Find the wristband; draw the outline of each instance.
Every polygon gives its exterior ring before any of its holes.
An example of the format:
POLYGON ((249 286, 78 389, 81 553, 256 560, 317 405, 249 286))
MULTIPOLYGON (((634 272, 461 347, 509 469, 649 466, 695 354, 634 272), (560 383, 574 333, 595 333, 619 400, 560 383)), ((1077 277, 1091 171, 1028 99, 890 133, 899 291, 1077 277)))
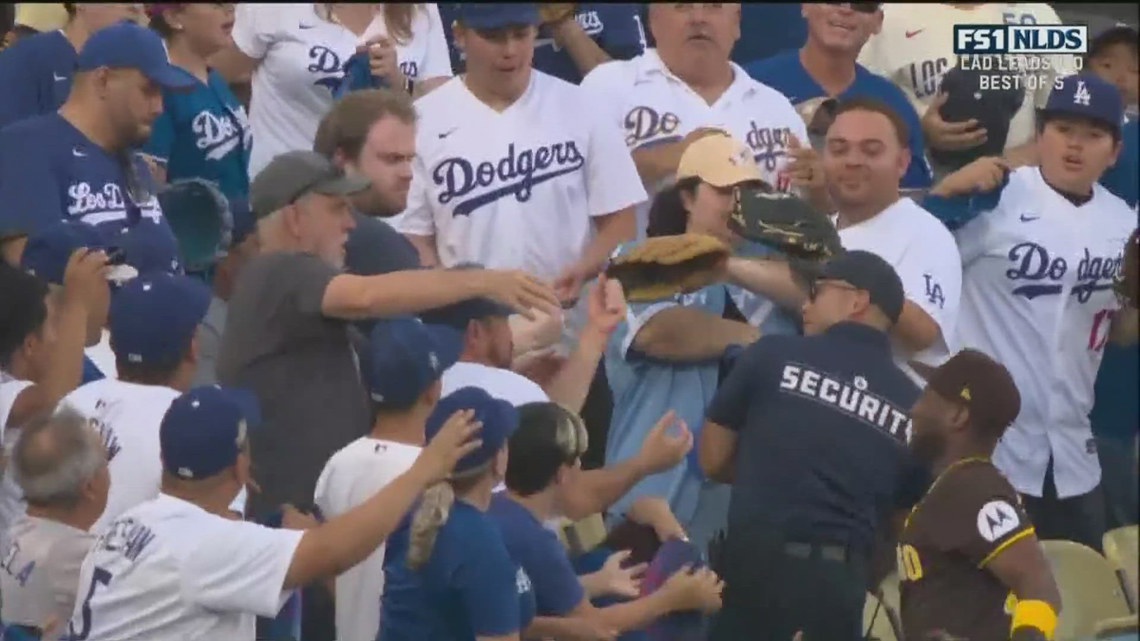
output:
POLYGON ((1057 613, 1049 603, 1039 600, 1019 600, 1013 614, 1011 629, 1011 634, 1023 627, 1030 627, 1041 631, 1047 640, 1052 641, 1058 621, 1057 613))

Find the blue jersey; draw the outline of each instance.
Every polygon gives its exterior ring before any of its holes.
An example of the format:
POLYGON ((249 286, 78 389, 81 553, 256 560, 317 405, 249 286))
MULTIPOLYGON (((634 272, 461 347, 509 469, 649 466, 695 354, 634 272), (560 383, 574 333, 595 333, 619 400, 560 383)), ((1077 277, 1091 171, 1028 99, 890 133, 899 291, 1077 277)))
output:
POLYGON ((200 178, 214 182, 228 199, 247 200, 249 188, 248 165, 251 140, 249 123, 244 109, 220 74, 210 70, 207 84, 199 83, 190 91, 163 90, 163 113, 154 123, 151 138, 143 147, 143 152, 165 166, 167 182, 190 178, 200 178))
MULTIPOLYGON (((641 5, 630 3, 585 3, 576 5, 576 19, 585 32, 613 60, 627 60, 642 54, 647 46, 647 28, 641 5)), ((569 54, 555 43, 549 31, 544 27, 540 31, 536 44, 532 66, 536 69, 574 84, 579 84, 583 76, 569 54)), ((451 28, 457 13, 455 3, 440 3, 438 6, 452 57, 452 66, 456 73, 461 73, 466 68, 462 52, 455 46, 451 28)))
POLYGON ((0 94, 0 129, 12 123, 29 117, 53 112, 61 106, 68 96, 77 61, 77 52, 60 30, 27 36, 0 54, 0 86, 3 90, 0 94))
POLYGON ((1140 132, 1137 119, 1131 119, 1123 125, 1121 133, 1123 146, 1117 162, 1102 176, 1100 183, 1109 191, 1126 202, 1130 206, 1136 209, 1140 187, 1140 132))
POLYGON ((58 114, 52 113, 18 122, 0 131, 0 238, 30 234, 62 219, 78 219, 93 225, 107 236, 108 245, 119 245, 116 239, 127 228, 150 224, 162 238, 164 246, 176 247, 174 236, 162 215, 153 179, 144 161, 135 154, 113 155, 94 143, 58 114))
POLYGON ((510 558, 497 525, 490 516, 467 503, 457 500, 451 508, 447 521, 438 531, 429 560, 419 570, 411 570, 406 563, 409 531, 407 521, 389 538, 385 554, 385 578, 379 639, 386 641, 475 641, 477 636, 504 636, 520 633, 529 625, 535 614, 535 601, 528 574, 510 558))
POLYGON ((567 617, 585 599, 585 593, 564 547, 555 532, 547 528, 525 507, 512 499, 504 492, 498 492, 493 497, 488 513, 499 527, 506 547, 512 559, 530 577, 536 606, 536 616, 567 617))
POLYGON ((802 15, 801 3, 743 3, 741 7, 741 32, 742 36, 733 49, 732 60, 743 66, 765 59, 788 50, 798 49, 804 45, 807 35, 807 24, 802 15))
MULTIPOLYGON (((672 410, 696 433, 702 425, 705 409, 716 391, 720 367, 720 357, 703 362, 681 363, 665 362, 642 355, 632 345, 639 330, 656 315, 673 307, 684 307, 701 311, 717 317, 723 317, 728 296, 727 287, 718 284, 658 302, 631 304, 627 318, 610 337, 604 357, 607 378, 613 395, 613 412, 605 450, 607 466, 632 458, 639 452, 648 432, 667 411, 672 410)), ((619 517, 641 496, 658 496, 669 501, 673 511, 682 524, 687 526, 691 539, 700 547, 700 537, 714 533, 717 514, 705 517, 701 508, 708 508, 722 498, 726 509, 727 494, 714 496, 723 486, 704 480, 697 465, 695 447, 688 461, 670 470, 645 478, 615 504, 610 513, 619 517)))
MULTIPOLYGON (((857 97, 869 97, 882 101, 896 111, 907 125, 912 162, 900 185, 906 189, 926 189, 932 185, 932 174, 925 156, 925 145, 918 114, 900 89, 888 80, 873 73, 856 63, 855 79, 843 93, 835 97, 841 100, 857 97)), ((828 96, 802 66, 798 48, 745 66, 746 71, 756 80, 782 93, 796 106, 806 101, 828 96)))

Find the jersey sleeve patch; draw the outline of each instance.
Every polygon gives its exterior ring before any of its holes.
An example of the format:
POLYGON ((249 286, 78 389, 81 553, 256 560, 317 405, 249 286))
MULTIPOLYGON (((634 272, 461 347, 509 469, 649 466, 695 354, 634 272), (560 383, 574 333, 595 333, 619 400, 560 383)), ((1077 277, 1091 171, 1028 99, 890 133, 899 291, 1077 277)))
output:
POLYGON ((1014 532, 1021 526, 1021 520, 1017 510, 1008 502, 1004 500, 993 500, 984 504, 978 512, 976 522, 978 531, 982 538, 988 542, 993 543, 1014 532))

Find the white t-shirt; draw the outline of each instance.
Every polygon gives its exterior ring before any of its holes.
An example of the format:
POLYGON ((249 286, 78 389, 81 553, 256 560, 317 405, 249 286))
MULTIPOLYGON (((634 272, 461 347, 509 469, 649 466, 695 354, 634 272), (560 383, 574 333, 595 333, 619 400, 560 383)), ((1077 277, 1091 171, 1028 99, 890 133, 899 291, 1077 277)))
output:
MULTIPOLYGON (((921 116, 937 94, 942 78, 946 71, 959 65, 960 59, 954 52, 954 26, 970 24, 1061 24, 1060 20, 1054 9, 1045 3, 986 3, 970 8, 945 4, 883 3, 882 8, 884 17, 881 31, 869 39, 860 52, 858 62, 872 71, 889 79, 901 89, 921 116)), ((1006 149, 1021 145, 1032 140, 1035 132, 1035 109, 1044 107, 1056 77, 1076 72, 1074 56, 1049 56, 1049 69, 1029 71, 1022 76, 1026 99, 1011 121, 1006 141, 1006 149)))
MULTIPOLYGON (((0 617, 6 624, 40 627, 52 619, 65 623, 74 609, 80 566, 96 537, 87 532, 56 521, 25 515, 11 527, 8 538, 11 542, 3 553, 3 562, 0 566, 0 592, 3 596, 0 617)), ((57 639, 67 629, 63 624, 53 636, 44 638, 57 639)))
POLYGON ((512 371, 471 362, 457 362, 445 371, 441 378, 442 393, 443 397, 463 387, 476 387, 484 390, 491 396, 509 402, 517 407, 531 402, 549 402, 549 396, 538 384, 522 375, 512 371))
POLYGON ((420 119, 417 135, 417 154, 407 209, 392 222, 401 233, 435 237, 441 263, 449 267, 461 262, 478 262, 489 268, 523 269, 542 279, 553 279, 579 259, 593 235, 591 218, 611 214, 641 203, 647 199, 634 165, 618 132, 598 115, 598 108, 579 87, 533 69, 526 92, 506 110, 498 113, 471 94, 461 78, 455 78, 416 102, 420 119))
POLYGON ((1136 211, 1097 184, 1091 200, 1078 207, 1048 186, 1035 166, 1013 171, 995 209, 982 214, 955 232, 964 265, 961 315, 958 326, 960 346, 979 349, 1007 367, 1020 391, 1021 411, 998 445, 993 460, 1020 493, 1041 497, 1048 462, 1052 456, 1057 493, 1062 499, 1088 493, 1100 482, 1100 468, 1088 415, 1092 408, 1094 385, 1113 317, 1120 305, 1112 289, 1113 278, 1120 273, 1123 248, 1136 223, 1136 211))
MULTIPOLYGON (((340 450, 330 458, 317 481, 314 500, 328 519, 338 516, 358 506, 412 467, 422 448, 401 443, 369 437, 361 437, 340 450)), ((379 628, 380 616, 379 604, 383 591, 385 546, 381 545, 363 561, 336 578, 336 641, 374 641, 379 628)))
POLYGON ((940 330, 940 338, 929 348, 909 357, 899 356, 895 361, 917 384, 926 385, 907 364, 908 358, 937 367, 956 352, 955 337, 961 290, 961 259, 953 237, 940 221, 909 198, 899 198, 896 202, 872 218, 838 231, 844 249, 869 251, 878 255, 894 267, 903 284, 906 298, 930 315, 940 330))
MULTIPOLYGON (((246 55, 260 61, 252 77, 250 119, 253 141, 249 165, 250 177, 255 176, 275 156, 288 151, 311 148, 319 122, 333 105, 332 91, 344 76, 344 65, 359 45, 373 36, 386 33, 383 15, 378 15, 365 33, 359 37, 346 28, 319 16, 314 3, 257 4, 240 2, 236 8, 232 37, 237 47, 246 55)), ((395 46, 402 73, 413 81, 452 76, 449 52, 436 3, 419 4, 412 22, 412 38, 405 44, 395 46)))
MULTIPOLYGON (((7 549, 7 541, 8 531, 25 512, 25 504, 22 491, 16 483, 11 465, 5 465, 2 480, 0 480, 0 549, 7 549)), ((9 429, 8 420, 15 400, 23 390, 32 385, 30 381, 18 380, 4 374, 0 379, 0 444, 3 448, 5 460, 9 460, 11 452, 21 432, 17 429, 9 429)))
POLYGON ((158 496, 161 482, 162 468, 160 453, 159 430, 162 418, 180 392, 165 386, 140 385, 115 379, 102 379, 84 384, 63 398, 61 403, 87 418, 92 428, 98 431, 108 452, 108 466, 111 482, 106 508, 103 514, 91 528, 91 532, 98 533, 127 509, 158 496))
MULTIPOLYGON (((582 88, 590 97, 590 111, 600 112, 610 126, 618 131, 630 151, 655 144, 678 142, 687 134, 701 127, 721 128, 750 148, 766 182, 783 192, 789 190, 789 179, 785 172, 788 135, 793 133, 806 147, 809 143, 805 124, 793 106, 783 94, 753 79, 738 65, 732 64, 734 79, 728 89, 711 105, 668 69, 654 49, 630 60, 606 62, 594 68, 582 81, 582 88)), ((648 215, 648 203, 638 209, 638 238, 644 238, 648 215)), ((671 178, 653 188, 660 189, 674 182, 671 178)))
POLYGON ((71 633, 88 641, 255 641, 255 616, 274 617, 290 593, 281 589, 303 531, 267 528, 253 523, 224 519, 182 500, 163 494, 121 514, 98 539, 83 563, 78 586, 79 597, 71 621, 71 633))

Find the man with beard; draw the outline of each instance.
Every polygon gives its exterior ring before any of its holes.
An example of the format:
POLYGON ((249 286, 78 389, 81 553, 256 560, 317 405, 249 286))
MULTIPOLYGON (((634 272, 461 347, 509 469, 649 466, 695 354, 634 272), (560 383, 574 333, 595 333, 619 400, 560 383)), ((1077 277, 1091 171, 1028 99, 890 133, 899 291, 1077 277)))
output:
POLYGON ((346 248, 346 265, 349 271, 363 275, 384 273, 420 267, 420 259, 415 247, 385 221, 379 219, 392 217, 405 210, 412 177, 412 162, 415 156, 416 111, 411 99, 406 93, 383 89, 354 91, 337 103, 321 121, 314 142, 314 150, 328 158, 349 175, 362 176, 371 182, 370 188, 352 197, 356 227, 350 232, 346 248))
POLYGON ((162 214, 152 176, 144 161, 130 150, 150 138, 152 124, 162 111, 162 88, 187 87, 197 80, 171 64, 160 36, 148 29, 126 21, 95 33, 80 52, 70 95, 59 111, 18 122, 0 131, 0 250, 7 262, 17 266, 28 234, 62 219, 73 218, 95 225, 109 242, 128 227, 154 234, 153 246, 164 241, 174 247, 174 237, 162 214))
POLYGON ((916 457, 930 463, 937 478, 907 519, 898 543, 898 569, 901 582, 901 619, 906 639, 954 638, 1029 641, 1052 639, 1060 606, 1060 595, 1031 523, 1015 490, 990 459, 999 440, 1021 410, 1020 394, 1008 369, 984 354, 967 348, 936 369, 922 368, 928 385, 911 411, 913 434, 910 446, 916 457))

